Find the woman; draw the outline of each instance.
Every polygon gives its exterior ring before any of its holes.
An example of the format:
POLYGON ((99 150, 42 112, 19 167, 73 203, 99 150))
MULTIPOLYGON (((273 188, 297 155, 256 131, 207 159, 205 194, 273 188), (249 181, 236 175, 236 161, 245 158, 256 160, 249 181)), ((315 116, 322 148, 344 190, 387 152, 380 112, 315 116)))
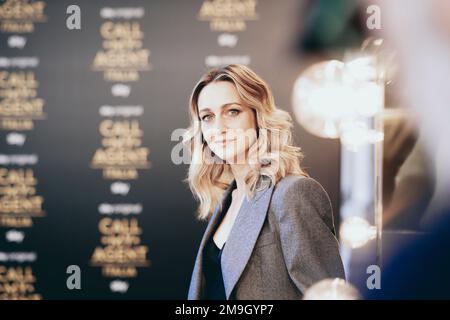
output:
POLYGON ((187 299, 299 299, 310 285, 324 278, 345 278, 343 267, 336 238, 330 201, 323 188, 300 168, 301 149, 292 145, 292 120, 288 112, 276 108, 271 90, 265 82, 248 67, 241 65, 229 65, 207 72, 195 86, 190 99, 190 109, 191 123, 184 140, 191 150, 191 161, 187 180, 195 198, 199 200, 198 219, 209 220, 197 254, 187 299))

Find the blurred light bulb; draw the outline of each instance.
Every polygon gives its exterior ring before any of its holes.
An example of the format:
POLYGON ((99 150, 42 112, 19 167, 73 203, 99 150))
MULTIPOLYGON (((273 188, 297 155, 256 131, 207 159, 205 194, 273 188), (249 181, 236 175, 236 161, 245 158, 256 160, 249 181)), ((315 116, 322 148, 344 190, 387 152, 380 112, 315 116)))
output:
POLYGON ((351 116, 353 112, 349 103, 349 96, 351 96, 351 88, 344 83, 344 63, 336 60, 331 60, 318 63, 311 66, 304 71, 295 82, 293 92, 292 99, 295 117, 302 126, 311 133, 321 137, 332 138, 338 138, 340 121, 344 118, 351 116))
POLYGON ((341 127, 342 123, 362 116, 367 117, 373 116, 384 108, 384 84, 375 82, 377 72, 372 58, 358 56, 345 63, 335 60, 326 61, 315 64, 306 69, 294 83, 292 99, 294 114, 297 120, 307 131, 318 136, 328 138, 339 138, 341 134, 341 127))
POLYGON ((369 128, 367 124, 363 122, 359 121, 349 121, 344 123, 341 127, 341 137, 340 137, 342 145, 352 152, 357 152, 360 148, 372 143, 381 142, 384 138, 384 133, 369 128))
POLYGON ((368 221, 360 217, 352 217, 345 219, 340 228, 340 237, 342 242, 354 249, 364 246, 368 242, 376 237, 377 231, 376 227, 370 225, 368 221))
POLYGON ((357 289, 349 283, 344 280, 339 278, 333 279, 325 279, 318 282, 309 287, 306 291, 303 297, 303 300, 357 300, 361 299, 361 296, 357 289))
POLYGON ((352 94, 350 104, 352 104, 356 115, 360 116, 369 117, 373 116, 384 109, 384 82, 379 81, 379 71, 377 63, 377 57, 373 55, 363 54, 359 52, 355 53, 348 52, 346 56, 345 65, 345 74, 348 85, 352 87, 352 94))

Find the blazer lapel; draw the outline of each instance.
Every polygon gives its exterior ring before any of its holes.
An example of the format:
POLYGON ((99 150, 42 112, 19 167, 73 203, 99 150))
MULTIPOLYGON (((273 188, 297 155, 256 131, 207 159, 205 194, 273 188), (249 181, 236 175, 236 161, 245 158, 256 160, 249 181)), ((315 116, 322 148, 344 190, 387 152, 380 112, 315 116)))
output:
POLYGON ((229 299, 232 291, 240 277, 252 253, 255 244, 264 223, 274 186, 264 179, 260 179, 261 185, 253 198, 249 200, 245 197, 238 213, 236 217, 222 253, 221 260, 222 273, 226 294, 226 298, 229 299))
MULTIPOLYGON (((201 297, 203 286, 203 254, 204 248, 207 242, 212 235, 213 231, 218 223, 221 215, 221 210, 219 210, 219 205, 217 205, 209 221, 200 244, 195 263, 188 296, 189 299, 201 299, 201 297)), ((222 207, 231 195, 231 191, 235 188, 236 184, 236 180, 233 180, 229 187, 225 190, 221 200, 222 207)))

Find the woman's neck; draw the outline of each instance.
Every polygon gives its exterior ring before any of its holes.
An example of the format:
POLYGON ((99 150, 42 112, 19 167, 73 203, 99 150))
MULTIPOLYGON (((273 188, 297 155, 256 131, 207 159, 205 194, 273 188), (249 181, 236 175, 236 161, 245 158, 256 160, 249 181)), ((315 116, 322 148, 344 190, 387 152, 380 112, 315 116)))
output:
POLYGON ((245 182, 245 178, 248 173, 250 170, 250 166, 247 164, 232 164, 231 166, 230 164, 231 170, 236 181, 237 191, 238 194, 241 195, 245 194, 246 186, 245 182))

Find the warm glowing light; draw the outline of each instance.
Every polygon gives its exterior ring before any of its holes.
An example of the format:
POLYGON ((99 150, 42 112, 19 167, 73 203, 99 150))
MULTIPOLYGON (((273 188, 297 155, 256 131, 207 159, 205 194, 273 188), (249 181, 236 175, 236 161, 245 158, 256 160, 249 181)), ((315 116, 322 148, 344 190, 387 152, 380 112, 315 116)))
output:
POLYGON ((335 60, 327 61, 315 64, 305 70, 299 78, 295 81, 292 98, 294 113, 297 120, 306 130, 318 136, 328 138, 339 138, 342 133, 342 124, 349 121, 356 120, 360 117, 371 117, 383 109, 384 103, 384 84, 376 82, 376 73, 374 61, 371 57, 359 56, 345 63, 335 60))
POLYGON ((352 114, 347 100, 351 89, 343 84, 344 70, 344 64, 336 60, 331 60, 312 65, 297 79, 294 85, 292 100, 293 99, 294 113, 298 121, 305 129, 314 134, 322 137, 331 138, 339 138, 339 125, 343 116, 352 114))
POLYGON ((364 246, 368 242, 376 237, 377 230, 375 226, 370 225, 368 221, 360 217, 352 217, 345 219, 340 228, 340 237, 341 241, 352 248, 358 248, 364 246))
POLYGON ((344 280, 339 278, 333 279, 325 279, 318 282, 309 287, 306 291, 303 297, 303 300, 357 300, 361 299, 361 296, 356 288, 349 283, 344 280))
POLYGON ((344 147, 349 150, 355 152, 359 151, 361 147, 363 147, 371 143, 381 142, 384 138, 384 133, 369 128, 367 124, 361 121, 351 121, 342 124, 341 129, 341 142, 344 147))

